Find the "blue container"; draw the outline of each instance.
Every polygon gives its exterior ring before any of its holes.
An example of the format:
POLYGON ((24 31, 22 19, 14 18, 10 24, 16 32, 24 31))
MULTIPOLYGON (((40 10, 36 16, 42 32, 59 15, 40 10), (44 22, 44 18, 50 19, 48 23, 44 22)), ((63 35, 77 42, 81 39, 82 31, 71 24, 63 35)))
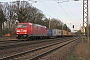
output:
POLYGON ((47 29, 48 35, 48 36, 52 36, 52 29, 47 29))

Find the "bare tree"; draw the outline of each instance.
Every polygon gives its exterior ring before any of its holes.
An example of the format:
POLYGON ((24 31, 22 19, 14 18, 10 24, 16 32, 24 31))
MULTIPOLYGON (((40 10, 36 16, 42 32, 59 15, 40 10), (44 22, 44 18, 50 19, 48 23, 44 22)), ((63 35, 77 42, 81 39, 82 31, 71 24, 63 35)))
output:
POLYGON ((0 2, 0 38, 2 34, 1 35, 2 31, 2 26, 4 25, 2 25, 4 21, 5 23, 6 19, 2 8, 2 4, 0 2))

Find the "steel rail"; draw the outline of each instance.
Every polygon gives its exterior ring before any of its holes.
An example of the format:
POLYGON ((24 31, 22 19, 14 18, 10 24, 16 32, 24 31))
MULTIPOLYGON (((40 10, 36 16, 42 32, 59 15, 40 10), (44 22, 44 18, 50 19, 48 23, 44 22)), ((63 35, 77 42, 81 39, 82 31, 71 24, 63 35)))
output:
MULTIPOLYGON (((0 58, 0 60, 6 60, 14 58, 28 53, 39 50, 45 48, 46 48, 50 46, 52 46, 60 43, 60 42, 56 42, 58 43, 55 43, 41 47, 34 49, 23 52, 15 54, 8 56, 0 58)), ((63 42, 61 42, 61 43, 62 43, 63 42)))

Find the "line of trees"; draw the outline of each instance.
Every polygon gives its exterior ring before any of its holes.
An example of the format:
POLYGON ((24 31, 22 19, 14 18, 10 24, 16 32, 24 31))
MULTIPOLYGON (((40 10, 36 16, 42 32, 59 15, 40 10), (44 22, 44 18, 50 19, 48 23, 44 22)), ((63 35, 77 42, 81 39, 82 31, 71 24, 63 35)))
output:
POLYGON ((62 24, 64 23, 62 22, 58 19, 52 18, 53 19, 46 18, 42 11, 41 11, 38 9, 34 7, 27 1, 14 1, 12 2, 0 3, 0 35, 0 37, 2 33, 1 32, 5 32, 2 34, 6 33, 11 32, 9 31, 15 32, 16 21, 23 22, 29 22, 37 24, 43 25, 47 27, 49 27, 49 19, 50 21, 50 28, 55 29, 55 28, 58 29, 62 29, 62 25, 63 27, 63 29, 66 30, 71 31, 67 26, 66 24, 62 24))

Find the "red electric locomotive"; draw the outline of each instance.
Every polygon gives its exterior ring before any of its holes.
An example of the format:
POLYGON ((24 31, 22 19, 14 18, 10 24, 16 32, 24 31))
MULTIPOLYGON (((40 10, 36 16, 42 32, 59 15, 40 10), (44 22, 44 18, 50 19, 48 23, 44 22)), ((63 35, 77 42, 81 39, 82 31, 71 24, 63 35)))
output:
POLYGON ((16 28, 16 37, 19 39, 23 38, 27 38, 31 39, 35 38, 39 39, 37 38, 43 38, 47 37, 47 31, 46 27, 41 25, 30 23, 18 23, 17 27, 16 28))

